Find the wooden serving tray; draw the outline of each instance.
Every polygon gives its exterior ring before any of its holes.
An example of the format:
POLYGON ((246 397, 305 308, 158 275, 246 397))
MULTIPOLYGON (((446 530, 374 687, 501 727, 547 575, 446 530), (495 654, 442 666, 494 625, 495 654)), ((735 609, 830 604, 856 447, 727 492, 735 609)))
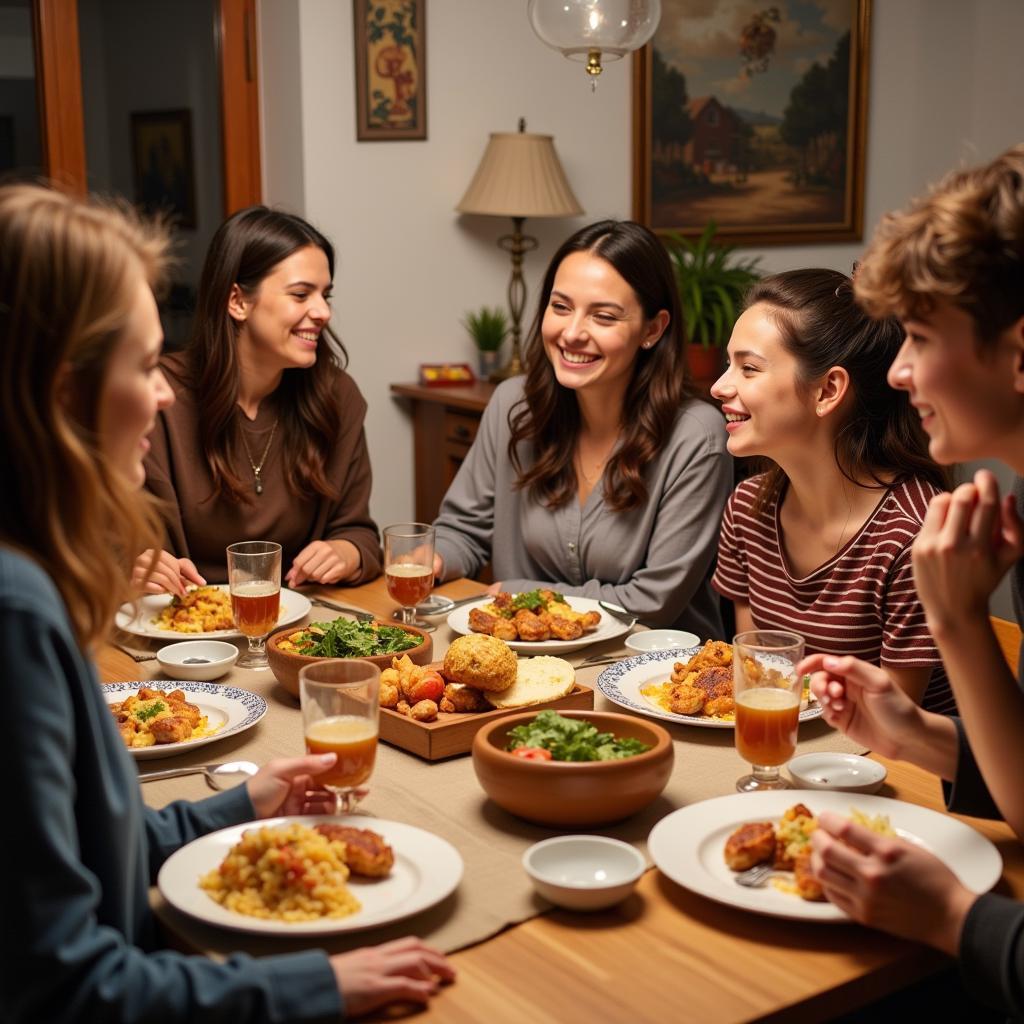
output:
POLYGON ((387 708, 380 708, 379 739, 429 760, 437 760, 470 752, 476 732, 484 725, 494 719, 536 710, 594 710, 594 690, 575 682, 572 692, 562 697, 546 703, 511 709, 496 709, 488 712, 468 713, 439 712, 437 720, 432 722, 419 722, 387 708))

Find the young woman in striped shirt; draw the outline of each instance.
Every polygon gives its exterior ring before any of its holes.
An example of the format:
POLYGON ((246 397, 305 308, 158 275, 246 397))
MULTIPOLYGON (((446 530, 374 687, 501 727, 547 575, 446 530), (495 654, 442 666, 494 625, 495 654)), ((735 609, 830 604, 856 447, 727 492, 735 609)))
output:
POLYGON ((934 711, 951 712, 954 704, 914 586, 909 552, 931 498, 945 488, 946 474, 927 455, 927 441, 905 395, 889 388, 884 376, 903 339, 897 320, 873 321, 855 305, 851 279, 833 270, 811 269, 780 273, 755 284, 729 343, 729 367, 711 390, 726 414, 729 452, 737 456, 758 456, 771 461, 768 470, 739 484, 727 504, 721 530, 714 588, 734 602, 737 629, 791 629, 805 636, 808 652, 852 655, 884 666, 915 701, 934 711))

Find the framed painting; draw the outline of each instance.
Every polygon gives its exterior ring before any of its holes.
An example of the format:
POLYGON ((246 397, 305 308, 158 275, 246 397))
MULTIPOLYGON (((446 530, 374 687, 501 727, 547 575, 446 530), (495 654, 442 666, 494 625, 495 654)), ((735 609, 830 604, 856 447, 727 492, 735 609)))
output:
POLYGON ((357 141, 410 140, 425 140, 427 136, 426 85, 426 0, 353 0, 356 78, 357 141))
POLYGON ((726 242, 758 245, 854 240, 862 237, 870 0, 716 0, 662 0, 663 14, 653 40, 634 56, 634 218, 658 231, 697 236, 710 221, 726 242))
POLYGON ((148 212, 168 214, 177 226, 194 229, 197 225, 195 175, 192 144, 191 115, 188 109, 131 113, 131 134, 136 204, 148 212))

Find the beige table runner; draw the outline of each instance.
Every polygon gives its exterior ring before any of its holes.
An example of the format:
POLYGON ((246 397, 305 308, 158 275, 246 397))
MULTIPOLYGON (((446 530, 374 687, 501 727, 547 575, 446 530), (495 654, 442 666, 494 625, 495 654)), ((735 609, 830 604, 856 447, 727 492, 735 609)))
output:
MULTIPOLYGON (((381 744, 369 796, 362 806, 369 815, 409 823, 440 835, 456 847, 464 860, 464 876, 459 889, 439 906, 393 926, 314 942, 332 952, 413 932, 447 952, 482 941, 506 927, 542 912, 548 905, 536 896, 519 860, 530 844, 560 832, 512 817, 489 801, 477 783, 469 755, 433 763, 381 744)), ((732 731, 665 724, 674 738, 674 772, 662 796, 644 811, 617 825, 589 831, 624 839, 646 854, 646 839, 653 825, 671 811, 704 799, 734 793, 735 780, 750 767, 735 753, 732 731)), ((138 763, 141 771, 245 758, 261 764, 274 757, 295 756, 305 749, 298 704, 269 673, 234 669, 222 682, 260 693, 269 703, 268 715, 253 729, 186 755, 138 763)), ((186 946, 217 955, 241 948, 255 954, 308 947, 311 941, 267 940, 206 927, 172 910, 155 894, 157 911, 186 946)), ((145 800, 158 808, 173 799, 199 799, 210 794, 200 775, 143 785, 145 800)), ((858 752, 863 750, 817 720, 800 725, 799 752, 827 750, 858 752)), ((440 656, 455 635, 443 624, 434 635, 435 649, 440 656)), ((595 688, 601 666, 577 670, 579 682, 595 688)), ((161 679, 157 663, 139 664, 139 678, 161 679)), ((600 710, 620 710, 597 692, 594 706, 600 710)), ((592 651, 586 649, 570 659, 580 661, 592 651)), ((316 609, 317 619, 328 617, 316 609)))

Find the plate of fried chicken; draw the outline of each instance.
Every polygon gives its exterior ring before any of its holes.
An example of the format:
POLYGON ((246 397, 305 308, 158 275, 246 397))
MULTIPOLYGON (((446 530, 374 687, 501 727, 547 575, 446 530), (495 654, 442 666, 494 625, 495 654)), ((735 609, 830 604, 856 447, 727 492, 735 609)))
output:
POLYGON ((621 637, 629 631, 630 625, 603 613, 597 600, 574 596, 567 598, 550 590, 536 590, 524 594, 502 593, 454 609, 448 618, 448 625, 458 634, 480 633, 494 636, 506 642, 511 649, 522 654, 566 654, 596 643, 621 637))

